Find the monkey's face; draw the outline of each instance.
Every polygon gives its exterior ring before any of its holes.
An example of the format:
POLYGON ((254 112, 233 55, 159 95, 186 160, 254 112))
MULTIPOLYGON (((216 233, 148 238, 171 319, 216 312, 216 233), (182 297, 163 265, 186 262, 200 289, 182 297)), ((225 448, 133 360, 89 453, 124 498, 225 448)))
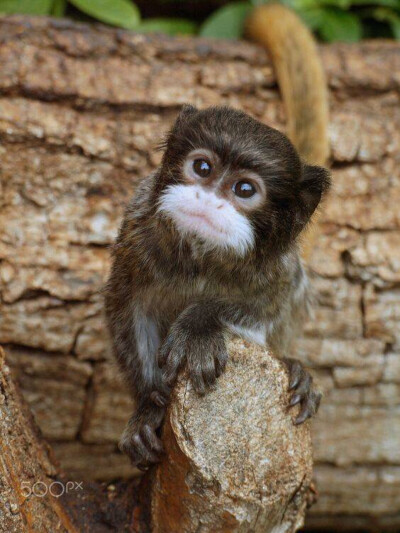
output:
POLYGON ((166 214, 172 218, 179 232, 199 237, 210 247, 229 249, 241 256, 254 247, 255 241, 255 234, 251 219, 251 213, 259 209, 264 203, 266 199, 265 185, 262 179, 256 172, 243 168, 234 169, 224 166, 218 154, 206 148, 201 148, 190 151, 181 163, 179 183, 167 185, 160 198, 159 205, 159 211, 166 214))
POLYGON ((292 145, 283 134, 253 119, 244 113, 228 108, 212 108, 202 111, 189 107, 183 109, 169 135, 159 177, 158 211, 172 220, 177 231, 183 236, 187 236, 203 244, 206 249, 228 250, 241 257, 260 246, 269 249, 285 246, 294 239, 310 217, 321 197, 327 177, 325 173, 309 171, 318 167, 303 166, 292 145))

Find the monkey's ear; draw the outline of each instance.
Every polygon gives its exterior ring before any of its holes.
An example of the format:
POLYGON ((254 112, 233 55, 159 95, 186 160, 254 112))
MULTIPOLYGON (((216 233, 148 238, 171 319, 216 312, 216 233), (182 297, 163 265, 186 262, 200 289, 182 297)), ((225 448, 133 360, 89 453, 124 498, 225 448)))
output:
POLYGON ((197 108, 192 105, 188 104, 184 104, 181 109, 171 128, 164 136, 157 146, 157 150, 162 151, 166 150, 171 139, 176 135, 180 133, 183 127, 187 122, 190 117, 194 115, 198 112, 197 108))
POLYGON ((300 194, 303 208, 302 223, 306 224, 311 217, 323 197, 328 190, 331 183, 330 174, 327 169, 321 167, 309 165, 304 165, 303 170, 302 180, 300 184, 300 194))
POLYGON ((178 129, 187 122, 187 120, 198 112, 198 109, 194 106, 190 104, 184 104, 181 109, 176 119, 173 130, 177 130, 178 129))

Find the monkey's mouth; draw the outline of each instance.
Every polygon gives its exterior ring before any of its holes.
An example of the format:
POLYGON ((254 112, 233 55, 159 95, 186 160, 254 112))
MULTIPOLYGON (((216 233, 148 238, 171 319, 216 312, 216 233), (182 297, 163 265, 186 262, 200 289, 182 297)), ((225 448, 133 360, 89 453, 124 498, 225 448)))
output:
POLYGON ((188 220, 189 224, 192 220, 196 224, 200 223, 200 224, 208 226, 213 232, 220 234, 227 234, 227 231, 219 225, 214 222, 211 217, 204 213, 195 211, 190 211, 186 209, 181 209, 182 216, 188 220))
POLYGON ((240 213, 228 202, 221 202, 221 199, 217 199, 213 193, 203 193, 199 199, 199 187, 186 185, 170 185, 162 194, 159 202, 158 211, 173 220, 176 230, 182 235, 190 235, 201 239, 201 243, 211 248, 232 249, 239 255, 243 255, 254 246, 254 234, 252 226, 245 216, 240 213))

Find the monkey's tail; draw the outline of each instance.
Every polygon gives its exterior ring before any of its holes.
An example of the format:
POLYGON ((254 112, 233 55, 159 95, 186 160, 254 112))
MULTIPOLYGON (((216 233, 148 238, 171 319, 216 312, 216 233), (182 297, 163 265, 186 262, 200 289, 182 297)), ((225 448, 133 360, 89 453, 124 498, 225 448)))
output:
MULTIPOLYGON (((328 98, 328 91, 323 68, 313 36, 304 24, 292 10, 280 4, 267 4, 255 8, 251 13, 246 24, 246 32, 249 38, 265 47, 270 54, 277 77, 286 110, 288 125, 288 135, 303 159, 309 163, 319 165, 326 165, 329 155, 328 124, 329 119, 328 98)), ((314 244, 313 230, 306 235, 303 250, 303 256, 307 258, 314 244)))
POLYGON ((328 92, 323 68, 313 36, 304 24, 292 10, 280 4, 268 4, 255 8, 251 13, 246 24, 246 31, 249 38, 265 47, 270 55, 276 74, 286 110, 288 123, 288 135, 302 157, 309 163, 316 165, 325 165, 329 155, 328 130, 328 92))

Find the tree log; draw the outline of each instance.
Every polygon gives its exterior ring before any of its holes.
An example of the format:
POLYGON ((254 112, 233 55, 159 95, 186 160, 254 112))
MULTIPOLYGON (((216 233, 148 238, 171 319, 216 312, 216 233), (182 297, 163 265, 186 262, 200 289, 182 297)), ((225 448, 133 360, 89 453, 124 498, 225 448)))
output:
POLYGON ((5 354, 0 346, 0 532, 9 533, 54 533, 80 533, 88 532, 105 533, 111 531, 134 531, 140 533, 146 533, 149 529, 136 517, 140 516, 140 509, 137 503, 137 487, 135 482, 120 484, 112 487, 112 494, 105 485, 82 482, 78 483, 70 481, 55 462, 49 447, 43 440, 30 412, 17 389, 12 382, 10 369, 5 363, 5 354))
POLYGON ((288 409, 288 379, 282 365, 267 352, 238 340, 230 344, 230 359, 225 374, 220 377, 214 390, 200 398, 194 391, 186 374, 181 377, 174 391, 163 434, 167 457, 156 470, 151 499, 153 532, 158 533, 210 533, 217 532, 292 533, 302 526, 310 488, 312 471, 311 441, 309 424, 295 427, 288 409))
MULTIPOLYGON (((40 441, 35 431, 34 425, 10 379, 10 370, 5 364, 5 357, 4 352, 0 347, 0 432, 1 436, 0 453, 0 531, 20 533, 24 531, 65 531, 72 532, 76 531, 70 517, 57 498, 52 496, 48 491, 49 486, 53 483, 57 471, 48 453, 48 449, 40 441), (35 486, 37 495, 31 491, 35 486), (40 496, 46 492, 46 497, 40 496)), ((54 486, 54 495, 59 490, 59 486, 54 486)))
MULTIPOLYGON (((146 506, 151 508, 152 531, 156 533, 229 532, 292 533, 302 526, 310 488, 312 471, 311 440, 308 424, 295 428, 288 412, 288 380, 282 365, 269 354, 239 341, 230 344, 230 360, 226 373, 219 379, 218 386, 203 398, 195 394, 186 375, 181 376, 175 389, 163 433, 167 456, 152 474, 153 486, 146 506)), ((148 532, 149 523, 143 523, 144 511, 138 506, 134 507, 136 495, 129 486, 110 503, 101 488, 85 487, 85 494, 68 494, 68 487, 73 488, 74 484, 61 474, 49 453, 49 449, 41 439, 32 417, 12 382, 9 368, 5 365, 4 352, 0 347, 0 530, 9 533, 56 531, 72 533, 83 531, 102 531, 104 514, 108 524, 131 531, 148 532), (117 524, 110 517, 118 516, 117 524)))

